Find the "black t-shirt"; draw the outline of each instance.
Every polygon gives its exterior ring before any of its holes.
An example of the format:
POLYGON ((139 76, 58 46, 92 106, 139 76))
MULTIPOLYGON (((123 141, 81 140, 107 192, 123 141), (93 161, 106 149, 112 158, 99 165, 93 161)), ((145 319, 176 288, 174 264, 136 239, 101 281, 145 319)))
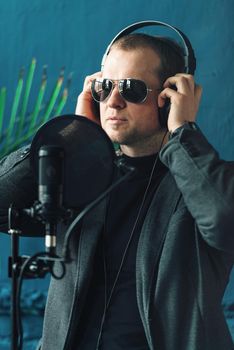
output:
MULTIPOLYGON (((136 221, 149 180, 153 165, 157 155, 133 158, 123 156, 125 162, 129 165, 134 166, 137 170, 136 174, 130 179, 121 184, 111 193, 108 206, 105 225, 102 236, 98 244, 95 258, 92 282, 87 297, 85 306, 82 313, 77 332, 77 337, 74 345, 74 349, 90 350, 96 350, 98 338, 101 330, 101 325, 105 303, 105 292, 108 299, 121 263, 125 249, 136 221), (105 260, 106 280, 104 270, 104 262, 105 260)), ((106 312, 98 349, 105 350, 118 350, 122 349, 129 350, 149 350, 143 326, 137 305, 136 292, 136 252, 141 229, 146 213, 155 190, 166 171, 165 167, 158 159, 151 184, 132 238, 121 270, 108 307, 106 312)), ((116 173, 116 178, 123 176, 123 171, 118 169, 116 173)))

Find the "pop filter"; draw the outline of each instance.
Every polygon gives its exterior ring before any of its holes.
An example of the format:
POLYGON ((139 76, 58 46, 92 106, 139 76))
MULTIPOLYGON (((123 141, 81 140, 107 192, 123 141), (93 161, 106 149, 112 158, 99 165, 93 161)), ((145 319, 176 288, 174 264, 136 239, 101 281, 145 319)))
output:
POLYGON ((38 155, 40 147, 49 145, 58 146, 63 148, 65 157, 64 166, 63 206, 67 208, 82 208, 96 198, 107 189, 112 179, 115 157, 116 159, 114 148, 110 139, 101 127, 85 117, 74 115, 63 115, 52 119, 41 127, 35 135, 32 141, 30 155, 30 162, 38 180, 38 155))

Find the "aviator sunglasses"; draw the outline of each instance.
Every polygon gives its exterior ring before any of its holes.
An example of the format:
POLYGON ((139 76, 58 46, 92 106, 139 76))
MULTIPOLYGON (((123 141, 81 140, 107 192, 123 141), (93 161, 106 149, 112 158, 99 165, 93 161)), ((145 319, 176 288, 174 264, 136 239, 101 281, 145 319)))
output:
MULTIPOLYGON (((128 78, 126 79, 115 80, 107 79, 93 79, 91 86, 91 92, 93 97, 96 102, 102 102, 106 100, 111 94, 116 84, 117 84, 120 95, 127 101, 133 103, 143 103, 146 99, 149 92, 154 90, 148 88, 145 82, 137 79, 128 78)), ((160 88, 156 90, 161 90, 160 88)))

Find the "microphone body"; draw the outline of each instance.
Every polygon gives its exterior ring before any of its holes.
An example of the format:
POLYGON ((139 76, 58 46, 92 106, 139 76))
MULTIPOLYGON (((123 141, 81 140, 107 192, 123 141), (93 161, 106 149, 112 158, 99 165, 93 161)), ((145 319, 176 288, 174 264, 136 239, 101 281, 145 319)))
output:
POLYGON ((46 252, 54 254, 56 247, 56 236, 57 222, 62 208, 63 196, 63 188, 64 166, 64 151, 61 147, 51 145, 47 146, 42 146, 39 150, 38 156, 39 158, 39 172, 38 193, 38 197, 40 208, 40 215, 42 220, 45 224, 46 235, 45 236, 45 242, 46 252))

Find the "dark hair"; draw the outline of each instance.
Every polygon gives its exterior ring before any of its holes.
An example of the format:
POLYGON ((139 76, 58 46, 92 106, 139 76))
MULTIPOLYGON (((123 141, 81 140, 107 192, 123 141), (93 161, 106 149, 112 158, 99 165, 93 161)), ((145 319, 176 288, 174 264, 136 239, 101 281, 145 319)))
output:
POLYGON ((111 48, 117 48, 125 50, 132 50, 142 48, 151 48, 159 57, 161 63, 159 69, 156 73, 157 73, 162 85, 167 78, 176 74, 184 72, 185 68, 184 56, 183 51, 179 44, 170 38, 165 37, 153 36, 147 34, 139 33, 134 33, 122 37, 113 44, 111 48))

